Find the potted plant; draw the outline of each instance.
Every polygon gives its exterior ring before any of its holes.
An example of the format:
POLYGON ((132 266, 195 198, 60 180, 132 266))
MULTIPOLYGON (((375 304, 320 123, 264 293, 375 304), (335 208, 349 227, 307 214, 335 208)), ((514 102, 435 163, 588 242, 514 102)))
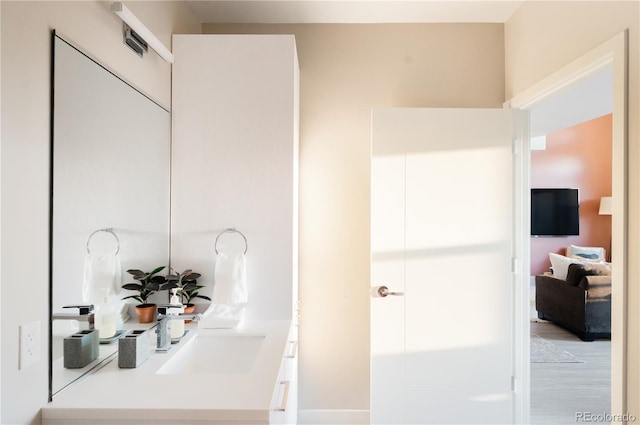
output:
POLYGON ((166 276, 166 283, 159 289, 163 290, 168 289, 168 290, 177 289, 177 293, 180 297, 182 303, 183 303, 185 313, 191 313, 195 311, 195 306, 192 302, 195 298, 199 298, 211 301, 210 297, 200 294, 198 291, 206 285, 197 285, 197 279, 201 277, 201 274, 194 272, 189 268, 181 273, 174 272, 166 276))
POLYGON ((122 300, 132 298, 136 300, 141 304, 136 305, 136 312, 138 316, 139 323, 151 323, 155 317, 156 305, 148 302, 148 297, 160 289, 161 285, 166 282, 166 278, 158 273, 163 270, 166 266, 160 266, 148 273, 137 269, 131 269, 126 272, 131 274, 136 282, 129 283, 122 285, 122 289, 137 291, 138 295, 130 295, 122 298, 122 300))

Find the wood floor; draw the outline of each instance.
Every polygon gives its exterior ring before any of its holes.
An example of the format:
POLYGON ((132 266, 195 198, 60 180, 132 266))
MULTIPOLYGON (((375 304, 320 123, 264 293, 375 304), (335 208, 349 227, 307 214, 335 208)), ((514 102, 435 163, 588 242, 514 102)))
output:
POLYGON ((555 344, 585 361, 582 363, 531 363, 531 424, 540 425, 546 424, 553 425, 574 424, 588 421, 580 419, 576 416, 583 412, 596 415, 610 413, 610 385, 611 343, 609 339, 599 339, 593 342, 584 342, 571 333, 549 322, 531 322, 531 332, 555 344))

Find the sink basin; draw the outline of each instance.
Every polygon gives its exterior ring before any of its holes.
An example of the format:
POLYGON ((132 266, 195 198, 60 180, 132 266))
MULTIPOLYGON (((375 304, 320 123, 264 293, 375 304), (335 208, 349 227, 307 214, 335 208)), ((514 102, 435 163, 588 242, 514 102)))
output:
POLYGON ((265 335, 231 334, 229 335, 197 335, 181 347, 173 347, 180 350, 158 370, 157 374, 177 374, 181 375, 188 374, 245 374, 250 373, 257 358, 265 337, 265 335))

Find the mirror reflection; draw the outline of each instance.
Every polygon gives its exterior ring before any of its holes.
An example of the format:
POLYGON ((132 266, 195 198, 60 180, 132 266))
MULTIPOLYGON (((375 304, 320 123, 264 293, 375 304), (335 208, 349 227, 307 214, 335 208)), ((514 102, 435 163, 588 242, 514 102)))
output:
POLYGON ((52 206, 51 287, 52 306, 51 365, 52 376, 51 396, 99 364, 117 351, 117 339, 126 328, 131 304, 120 299, 127 294, 120 286, 129 278, 122 273, 129 269, 151 269, 160 264, 168 264, 169 242, 170 113, 66 40, 54 33, 53 79, 52 206))

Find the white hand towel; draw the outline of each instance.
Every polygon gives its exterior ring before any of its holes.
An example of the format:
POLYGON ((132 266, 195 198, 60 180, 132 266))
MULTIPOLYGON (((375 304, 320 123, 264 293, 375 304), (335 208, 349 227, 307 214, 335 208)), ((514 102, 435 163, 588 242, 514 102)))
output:
POLYGON ((233 255, 228 255, 224 253, 218 253, 216 260, 215 267, 213 297, 213 301, 218 304, 235 305, 246 304, 248 300, 248 296, 246 276, 246 259, 245 255, 241 253, 233 255))
POLYGON ((218 253, 215 265, 214 278, 213 301, 207 310, 203 314, 198 324, 199 329, 234 328, 238 326, 242 320, 246 304, 248 300, 248 295, 246 273, 246 257, 241 253, 234 255, 228 255, 224 253, 218 253))
POLYGON ((115 253, 107 254, 102 254, 90 253, 85 257, 84 270, 84 277, 82 290, 83 302, 97 306, 102 305, 110 305, 116 303, 117 297, 121 290, 122 278, 121 267, 119 258, 115 253))

